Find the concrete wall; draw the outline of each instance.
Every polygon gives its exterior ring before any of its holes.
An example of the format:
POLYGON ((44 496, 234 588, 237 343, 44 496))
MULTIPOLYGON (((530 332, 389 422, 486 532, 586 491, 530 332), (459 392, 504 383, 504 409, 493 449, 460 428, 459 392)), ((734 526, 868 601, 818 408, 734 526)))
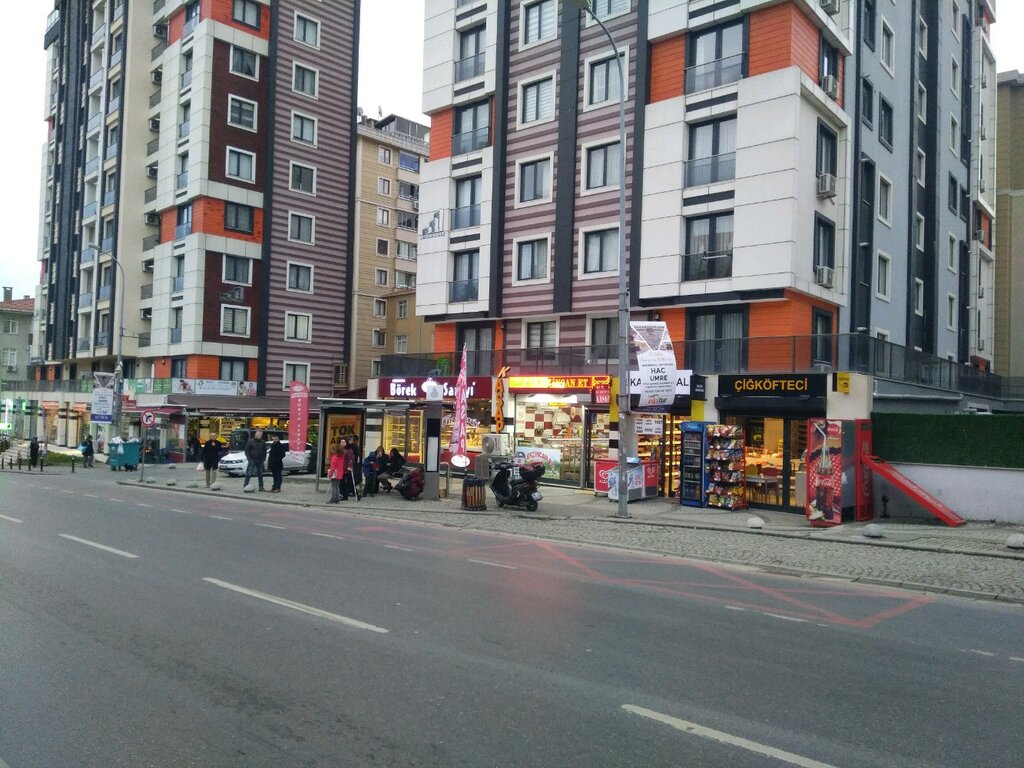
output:
MULTIPOLYGON (((1021 501, 1019 490, 1024 479, 1024 470, 939 465, 893 464, 892 466, 962 517, 970 521, 994 521, 1024 525, 1024 505, 1021 501)), ((889 497, 888 512, 892 517, 923 516, 923 510, 891 487, 885 480, 875 477, 873 485, 876 517, 880 517, 883 509, 881 498, 884 493, 889 497)))

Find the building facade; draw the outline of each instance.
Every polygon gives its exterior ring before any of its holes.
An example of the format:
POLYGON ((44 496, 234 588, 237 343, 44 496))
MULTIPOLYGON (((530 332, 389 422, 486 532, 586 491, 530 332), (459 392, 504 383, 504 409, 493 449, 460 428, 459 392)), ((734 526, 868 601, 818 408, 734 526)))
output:
POLYGON ((3 287, 3 299, 0 302, 0 378, 4 381, 16 381, 28 378, 29 362, 32 347, 35 304, 34 300, 27 295, 20 299, 13 299, 13 288, 3 287))
POLYGON ((40 381, 91 379, 94 371, 111 371, 121 357, 125 379, 149 382, 146 393, 283 394, 292 380, 307 382, 314 394, 332 395, 349 348, 347 296, 351 282, 353 132, 359 0, 172 0, 153 4, 106 0, 83 3, 56 0, 45 35, 49 80, 40 260, 44 277, 37 296, 41 314, 33 358, 40 381))
POLYGON ((1017 70, 998 74, 998 157, 996 181, 999 234, 996 244, 995 327, 995 365, 999 371, 1014 377, 1024 377, 1024 77, 1017 70))

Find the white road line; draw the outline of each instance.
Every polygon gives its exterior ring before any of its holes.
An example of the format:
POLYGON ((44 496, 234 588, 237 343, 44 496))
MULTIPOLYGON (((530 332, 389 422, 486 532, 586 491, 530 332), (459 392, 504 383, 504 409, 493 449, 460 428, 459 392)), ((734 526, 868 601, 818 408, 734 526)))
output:
POLYGON ((1024 663, 1024 658, 1018 657, 1009 657, 1009 661, 1024 663))
POLYGON ((138 559, 137 555, 101 544, 87 540, 71 535, 60 533, 59 536, 63 538, 83 544, 105 551, 130 559, 138 559))
POLYGON ((621 707, 626 711, 670 726, 684 732, 731 746, 737 747, 803 768, 836 768, 834 766, 729 734, 637 706, 626 704, 621 707))
POLYGON ((806 619, 799 618, 785 615, 763 612, 763 615, 770 617, 793 622, 800 623, 807 623, 806 619))
POLYGON ((121 503, 123 500, 116 498, 109 497, 106 501, 121 503))
POLYGON ((140 507, 149 508, 153 508, 153 505, 149 504, 136 502, 136 506, 140 507))
POLYGON ((209 517, 214 519, 227 520, 233 520, 233 518, 232 517, 217 515, 210 515, 209 517))
POLYGON ((472 563, 484 565, 494 567, 514 570, 518 568, 514 566, 482 560, 472 559, 468 559, 467 561, 472 563))
POLYGON ((90 498, 98 498, 98 496, 94 494, 84 493, 83 492, 82 496, 90 498))
POLYGON ((276 525, 260 523, 255 523, 255 526, 281 530, 286 530, 286 527, 276 525))
POLYGON ((729 605, 725 605, 724 608, 729 610, 740 611, 746 611, 747 609, 742 607, 729 605))
POLYGON ((994 653, 976 649, 968 649, 969 652, 974 654, 983 656, 988 657, 993 657, 997 654, 994 653))
POLYGON ((23 523, 23 521, 19 519, 2 515, 0 515, 0 519, 15 523, 23 523))
POLYGON ((345 540, 345 537, 324 533, 314 532, 310 532, 310 535, 321 537, 334 539, 341 540, 345 540))
POLYGON ((416 550, 409 548, 403 547, 395 545, 385 545, 384 544, 385 548, 391 549, 408 552, 413 552, 416 550))
POLYGON ((187 510, 177 509, 171 509, 170 511, 177 513, 184 514, 192 514, 192 512, 187 510))
POLYGON ((389 633, 387 629, 326 611, 265 593, 249 589, 209 577, 204 577, 204 581, 223 588, 281 606, 286 607, 315 616, 357 628, 379 633, 389 633))

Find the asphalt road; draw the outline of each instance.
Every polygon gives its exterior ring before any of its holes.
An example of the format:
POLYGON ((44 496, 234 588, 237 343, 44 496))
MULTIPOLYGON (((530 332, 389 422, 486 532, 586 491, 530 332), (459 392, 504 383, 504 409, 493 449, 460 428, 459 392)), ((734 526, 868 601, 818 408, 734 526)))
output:
POLYGON ((0 767, 226 766, 844 766, 1015 766, 1020 764, 1024 641, 1024 613, 1017 607, 812 579, 798 579, 700 562, 364 517, 116 485, 108 471, 69 476, 0 475, 0 767))

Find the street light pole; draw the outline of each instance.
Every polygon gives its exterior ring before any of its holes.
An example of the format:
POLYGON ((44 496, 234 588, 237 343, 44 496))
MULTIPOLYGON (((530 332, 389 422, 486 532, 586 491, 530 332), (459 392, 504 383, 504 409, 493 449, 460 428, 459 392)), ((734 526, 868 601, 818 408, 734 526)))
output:
POLYGON ((627 459, 635 442, 630 411, 629 358, 629 321, 630 299, 627 277, 626 226, 626 148, 625 103, 628 82, 619 49, 607 27, 593 11, 592 0, 573 0, 578 8, 589 15, 600 27, 612 47, 619 78, 619 160, 618 297, 617 329, 618 335, 618 374, 619 384, 617 400, 618 410, 618 503, 616 516, 626 518, 631 517, 628 508, 628 466, 627 459))
POLYGON ((123 380, 123 366, 122 351, 123 343, 125 306, 124 299, 126 278, 123 268, 116 256, 110 251, 111 260, 120 272, 120 298, 117 309, 119 317, 118 322, 118 331, 116 343, 116 363, 114 373, 114 388, 111 421, 112 430, 116 436, 120 437, 121 433, 123 380))

